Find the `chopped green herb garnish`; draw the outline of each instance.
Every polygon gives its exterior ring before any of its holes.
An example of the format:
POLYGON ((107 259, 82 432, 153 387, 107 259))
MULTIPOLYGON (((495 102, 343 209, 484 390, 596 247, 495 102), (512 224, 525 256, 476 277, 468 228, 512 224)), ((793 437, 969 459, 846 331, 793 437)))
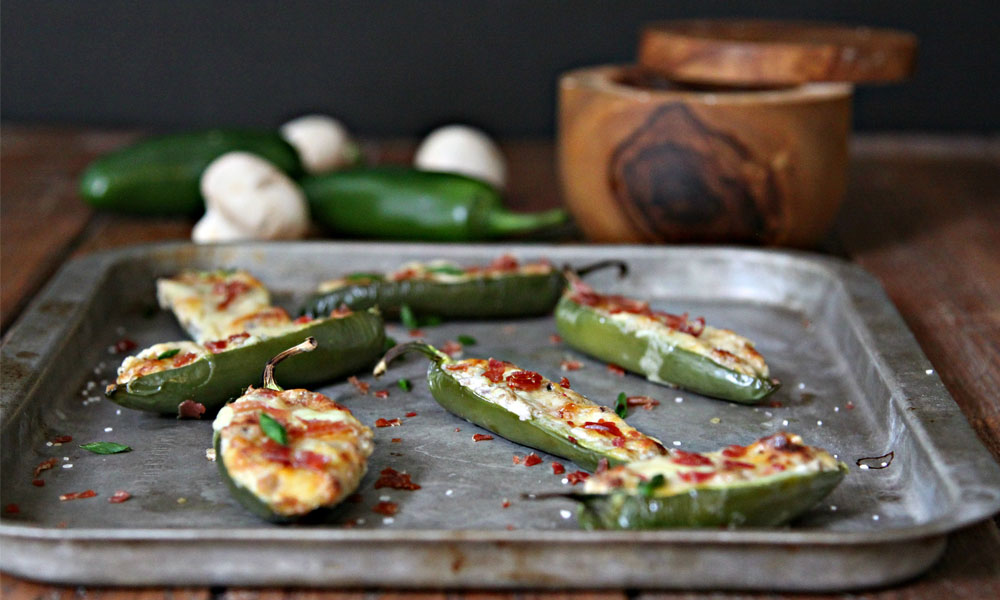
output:
POLYGON ((381 280, 385 277, 379 273, 374 273, 358 272, 356 273, 352 273, 345 276, 344 279, 349 281, 370 280, 381 280))
POLYGON ((467 335, 458 335, 457 340, 464 346, 469 346, 474 345, 478 342, 475 338, 467 335))
POLYGON ((647 498, 651 498, 655 495, 655 491, 665 483, 665 477, 661 474, 657 474, 649 480, 639 482, 637 490, 642 497, 647 498))
POLYGON ((114 442, 99 441, 82 444, 80 447, 96 454, 107 455, 128 452, 132 450, 129 446, 114 442))
POLYGON ((403 325, 407 328, 411 330, 419 328, 419 324, 411 308, 406 304, 402 304, 400 308, 400 318, 403 325))
POLYGON ((412 387, 410 380, 404 378, 400 378, 397 382, 398 387, 403 390, 407 392, 411 391, 412 387))
POLYGON ((173 357, 177 355, 180 351, 179 347, 174 349, 168 350, 161 353, 157 356, 157 359, 160 360, 173 357))
POLYGON ((272 416, 265 412, 261 412, 259 420, 260 426, 265 435, 284 447, 288 442, 287 437, 287 433, 283 425, 272 416))
POLYGON ((465 271, 457 266, 451 265, 435 265, 437 266, 428 267, 427 271, 431 273, 453 275, 464 275, 465 271))
POLYGON ((618 396, 616 400, 615 409, 616 414, 623 419, 627 417, 628 413, 628 407, 626 394, 622 391, 618 396))
POLYGON ((386 336, 385 341, 383 347, 383 353, 387 351, 393 347, 397 345, 397 341, 393 337, 386 336))

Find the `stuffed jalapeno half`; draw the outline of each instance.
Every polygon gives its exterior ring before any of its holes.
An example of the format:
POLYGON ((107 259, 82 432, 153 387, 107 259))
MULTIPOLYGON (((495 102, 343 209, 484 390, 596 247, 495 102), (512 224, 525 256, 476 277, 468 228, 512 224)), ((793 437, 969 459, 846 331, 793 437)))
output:
POLYGON ((731 331, 708 326, 701 317, 692 320, 686 315, 676 315, 652 309, 648 303, 620 296, 600 294, 570 275, 569 284, 555 311, 557 329, 562 338, 570 347, 633 372, 645 375, 649 380, 690 390, 704 395, 746 404, 758 403, 779 387, 778 381, 770 377, 769 368, 750 340, 731 331))
POLYGON ((315 337, 320 345, 317 351, 290 358, 283 367, 283 375, 291 385, 304 385, 325 381, 353 373, 375 362, 384 349, 384 331, 381 317, 376 310, 356 312, 342 310, 320 319, 301 318, 293 321, 280 309, 283 319, 275 319, 266 326, 255 326, 227 338, 203 343, 184 341, 157 344, 125 359, 119 368, 116 382, 106 388, 106 397, 127 408, 170 414, 178 412, 178 407, 187 400, 203 405, 207 411, 214 412, 231 399, 239 396, 249 383, 258 379, 260 366, 271 357, 306 337, 315 337))
POLYGON ((602 458, 612 464, 619 464, 666 454, 666 450, 658 440, 643 434, 629 425, 612 410, 597 404, 564 385, 550 381, 536 372, 524 370, 508 362, 473 358, 454 360, 426 343, 418 341, 399 345, 391 349, 375 368, 376 377, 385 372, 388 363, 401 354, 412 351, 420 352, 430 359, 427 377, 431 394, 440 405, 453 414, 517 443, 568 459, 589 470, 595 470, 602 458))
POLYGON ((267 365, 262 388, 250 388, 235 401, 222 407, 213 423, 216 460, 221 475, 236 500, 255 515, 273 522, 293 521, 320 509, 328 509, 338 504, 357 488, 367 469, 367 461, 373 450, 373 435, 371 430, 356 419, 349 410, 324 395, 304 389, 284 390, 275 383, 273 373, 274 365, 285 358, 316 347, 316 341, 311 337, 302 344, 278 355, 267 365))
MULTIPOLYGON (((323 314, 343 305, 356 310, 376 306, 388 317, 396 317, 404 304, 416 314, 448 318, 506 318, 536 316, 551 313, 565 286, 564 272, 545 261, 522 263, 512 256, 505 255, 484 266, 460 266, 450 261, 410 262, 389 273, 355 273, 322 283, 300 312, 307 315, 323 314)), ((620 261, 603 261, 577 269, 580 275, 612 265, 624 273, 626 266, 620 261)))
POLYGON ((835 488, 847 473, 847 466, 822 449, 804 445, 800 436, 781 432, 745 446, 731 446, 715 452, 695 453, 672 449, 666 455, 614 467, 586 479, 584 493, 563 495, 579 502, 578 521, 585 529, 649 529, 679 527, 749 526, 776 526, 789 522, 811 508, 835 488))
MULTIPOLYGON (((157 297, 161 308, 171 310, 184 330, 195 340, 200 343, 223 339, 245 331, 257 321, 266 321, 274 312, 268 290, 260 281, 245 270, 186 270, 171 277, 157 279, 157 297)), ((280 314, 270 318, 280 319, 280 314)))

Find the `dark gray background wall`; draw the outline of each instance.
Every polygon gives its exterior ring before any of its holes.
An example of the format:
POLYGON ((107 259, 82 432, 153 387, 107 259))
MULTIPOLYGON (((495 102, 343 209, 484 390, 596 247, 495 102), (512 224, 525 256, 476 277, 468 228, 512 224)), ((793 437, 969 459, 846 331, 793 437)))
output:
POLYGON ((457 120, 478 124, 502 136, 546 135, 553 130, 557 74, 574 66, 633 60, 639 25, 657 19, 703 16, 744 16, 821 19, 913 30, 921 40, 916 77, 907 83, 859 89, 854 120, 859 129, 994 132, 1000 128, 996 83, 1000 80, 1000 1, 777 1, 535 0, 483 1, 433 0, 340 1, 68 1, 4 0, 0 6, 1 115, 6 122, 65 123, 174 129, 216 125, 268 126, 305 111, 321 111, 340 117, 357 133, 371 135, 417 135, 440 123, 457 120))

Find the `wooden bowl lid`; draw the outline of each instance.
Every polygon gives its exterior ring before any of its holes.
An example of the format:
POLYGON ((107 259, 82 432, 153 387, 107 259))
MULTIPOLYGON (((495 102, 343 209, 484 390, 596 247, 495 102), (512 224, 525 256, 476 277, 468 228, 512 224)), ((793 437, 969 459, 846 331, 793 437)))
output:
POLYGON ((917 39, 913 34, 900 31, 808 22, 753 20, 680 20, 652 24, 644 28, 640 37, 638 62, 642 67, 675 81, 703 85, 751 87, 796 85, 813 81, 868 82, 901 80, 912 73, 917 39))

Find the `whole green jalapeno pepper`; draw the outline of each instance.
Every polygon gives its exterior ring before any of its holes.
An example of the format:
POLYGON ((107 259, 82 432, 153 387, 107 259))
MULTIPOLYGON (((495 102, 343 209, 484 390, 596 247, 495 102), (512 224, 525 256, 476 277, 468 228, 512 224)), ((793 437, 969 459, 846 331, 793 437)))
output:
MULTIPOLYGON (((376 306, 388 317, 398 316, 404 304, 417 315, 427 315, 444 318, 514 318, 550 314, 566 285, 565 272, 545 261, 523 264, 511 255, 503 255, 486 266, 461 267, 449 261, 411 262, 390 273, 356 273, 321 284, 318 292, 308 299, 300 312, 306 315, 325 314, 343 305, 356 310, 376 306)), ((571 270, 576 274, 583 275, 605 267, 616 267, 623 277, 628 267, 621 261, 608 260, 571 270)))
POLYGON ((535 213, 514 213, 503 208, 499 191, 483 181, 451 173, 432 172, 396 167, 371 167, 303 177, 300 182, 308 200, 312 215, 316 221, 335 233, 362 237, 442 241, 469 241, 493 239, 530 233, 564 223, 569 218, 564 209, 557 209, 535 213))
POLYGON ((384 373, 389 362, 406 352, 415 351, 423 354, 431 360, 427 376, 431 393, 437 402, 448 411, 507 439, 573 461, 585 469, 594 470, 603 459, 613 465, 660 455, 667 452, 660 442, 635 430, 610 409, 599 405, 570 389, 567 380, 556 384, 535 372, 523 370, 508 362, 471 358, 456 361, 427 343, 416 341, 392 347, 376 367, 374 375, 379 376, 384 373))
POLYGON ((199 186, 201 175, 211 162, 223 154, 234 151, 250 152, 267 160, 293 178, 301 175, 303 168, 297 151, 276 132, 229 130, 210 130, 153 137, 104 155, 91 163, 80 177, 80 196, 94 208, 144 215, 198 214, 204 208, 199 186))
POLYGON ((222 408, 213 423, 213 444, 220 474, 235 499, 252 513, 269 521, 281 523, 297 520, 318 510, 331 508, 339 503, 357 488, 367 469, 367 460, 373 451, 372 431, 357 420, 349 410, 323 395, 304 389, 285 390, 274 381, 274 366, 288 357, 313 350, 318 346, 315 338, 308 338, 305 342, 282 352, 269 361, 264 369, 263 388, 250 388, 238 399, 222 408))
POLYGON ((707 326, 702 318, 692 320, 686 315, 675 315, 651 309, 648 303, 620 296, 601 295, 570 275, 570 283, 555 309, 557 331, 568 345, 587 354, 645 376, 652 381, 681 387, 708 396, 746 404, 758 403, 779 387, 779 382, 769 376, 769 370, 763 358, 755 349, 751 341, 730 331, 707 326))
POLYGON ((306 337, 315 337, 320 345, 317 351, 289 359, 283 369, 283 375, 291 385, 304 385, 325 381, 353 373, 375 361, 384 348, 384 332, 382 318, 376 309, 359 312, 341 311, 327 318, 312 320, 302 319, 272 328, 259 336, 243 333, 203 344, 187 341, 158 344, 125 359, 119 370, 116 382, 107 386, 106 397, 127 408, 177 415, 180 406, 188 401, 202 405, 201 412, 215 412, 231 398, 239 396, 248 383, 255 380, 260 368, 268 359, 306 337))
POLYGON ((822 449, 806 446, 798 435, 781 432, 759 440, 748 446, 729 446, 717 452, 697 453, 671 449, 667 455, 611 468, 586 479, 583 493, 526 495, 530 498, 566 497, 579 502, 578 521, 585 529, 653 529, 674 527, 775 526, 786 523, 803 514, 833 490, 847 473, 847 466, 822 449))

